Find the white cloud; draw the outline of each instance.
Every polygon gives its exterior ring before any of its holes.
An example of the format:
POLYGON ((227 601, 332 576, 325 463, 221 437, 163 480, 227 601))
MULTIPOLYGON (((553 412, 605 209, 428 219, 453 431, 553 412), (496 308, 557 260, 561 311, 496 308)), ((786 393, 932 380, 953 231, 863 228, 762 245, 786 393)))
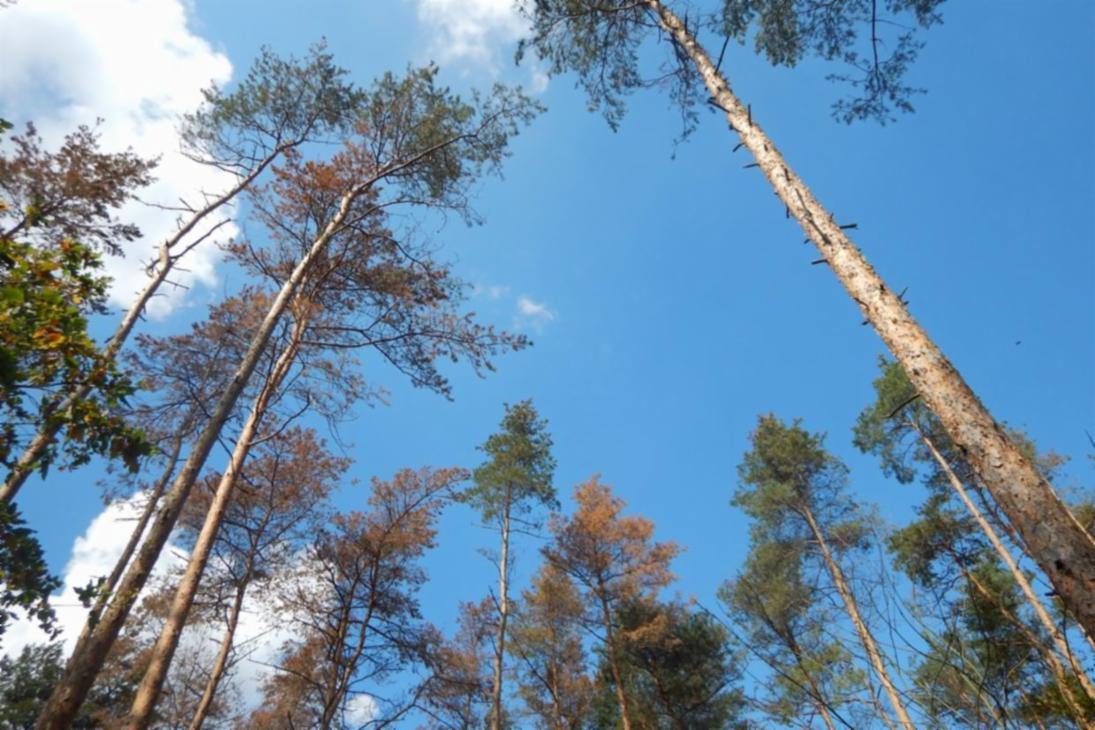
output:
MULTIPOLYGON (((441 63, 461 62, 482 68, 492 75, 498 75, 502 66, 510 64, 515 44, 530 33, 528 22, 517 9, 517 0, 415 0, 418 19, 426 28, 431 37, 429 50, 435 60, 441 63)), ((548 77, 536 61, 528 63, 529 78, 527 84, 530 91, 537 94, 544 92, 548 85, 548 77)))
MULTIPOLYGON (((101 147, 109 152, 131 148, 143 157, 161 156, 154 185, 140 193, 143 199, 164 205, 177 205, 180 198, 196 204, 202 191, 217 192, 231 184, 229 175, 184 159, 178 152, 177 118, 199 106, 202 89, 212 82, 223 84, 231 75, 230 60, 189 29, 186 0, 44 0, 20 3, 1 11, 0 48, 4 48, 0 74, 0 107, 12 122, 34 121, 49 148, 56 146, 68 131, 103 118, 101 147)), ((126 307, 145 282, 144 268, 159 242, 174 230, 174 214, 134 203, 121 212, 122 219, 138 224, 145 238, 128 247, 125 258, 110 257, 106 269, 115 279, 111 300, 126 307)), ((218 250, 207 241, 181 262, 185 270, 172 278, 183 285, 215 284, 218 250)), ((183 290, 170 288, 150 307, 152 315, 163 315, 180 302, 183 290)), ((221 240, 237 232, 231 225, 221 229, 221 240)))
MULTIPOLYGON (((88 610, 81 605, 76 591, 98 577, 109 575, 121 555, 142 507, 143 493, 130 498, 113 503, 92 519, 86 531, 75 539, 70 557, 62 573, 63 588, 52 598, 66 654, 71 651, 86 620, 88 610)), ((47 641, 48 637, 32 622, 22 618, 11 623, 3 638, 2 652, 15 656, 25 645, 47 641)), ((183 560, 178 549, 169 543, 154 568, 154 578, 181 564, 183 560)))
MULTIPOLYGON (((141 510, 144 494, 113 503, 92 519, 86 531, 75 539, 70 557, 63 571, 61 591, 53 596, 52 603, 56 612, 65 654, 70 653, 86 621, 88 610, 80 604, 76 589, 99 577, 109 574, 122 552, 141 510)), ((261 685, 278 659, 283 644, 295 635, 295 629, 273 610, 268 596, 259 597, 256 587, 245 598, 235 637, 235 646, 244 656, 232 670, 232 683, 239 696, 244 713, 255 707, 261 699, 261 685)), ((223 626, 219 624, 199 624, 190 627, 183 633, 179 650, 202 657, 206 666, 210 666, 222 638, 223 626)), ((50 638, 31 621, 21 617, 10 624, 0 643, 0 655, 17 656, 25 645, 48 642, 50 638)), ((162 554, 147 585, 160 586, 164 577, 183 568, 187 557, 184 550, 169 541, 162 554)), ((159 626, 148 626, 150 630, 158 635, 159 626)))
POLYGON ((516 327, 530 326, 534 329, 541 330, 543 326, 555 320, 557 315, 544 303, 536 301, 527 296, 522 295, 517 300, 518 314, 515 319, 516 327))
POLYGON ((375 700, 372 696, 365 694, 356 694, 349 699, 346 703, 345 710, 346 720, 351 727, 356 726, 364 726, 370 724, 377 716, 379 708, 375 700))

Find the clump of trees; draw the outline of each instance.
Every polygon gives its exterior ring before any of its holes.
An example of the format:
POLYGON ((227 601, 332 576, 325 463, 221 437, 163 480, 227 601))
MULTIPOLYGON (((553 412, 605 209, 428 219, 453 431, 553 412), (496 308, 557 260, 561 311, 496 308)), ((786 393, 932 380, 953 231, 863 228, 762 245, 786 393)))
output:
POLYGON ((541 109, 519 91, 502 87, 465 99, 440 86, 436 67, 413 68, 359 87, 319 44, 300 60, 264 51, 233 90, 211 89, 180 129, 186 155, 233 174, 229 188, 180 203, 177 229, 160 244, 146 285, 103 344, 88 335, 89 317, 107 314, 102 257, 118 254, 141 233, 116 214, 151 178, 155 165, 130 153, 103 153, 93 129, 80 128, 50 153, 32 128, 8 138, 0 162, 0 461, 0 638, 10 619, 26 613, 55 639, 49 596, 58 584, 15 504, 30 475, 102 458, 116 461, 106 492, 140 506, 131 536, 114 569, 82 589, 88 618, 70 654, 49 641, 0 660, 0 725, 7 727, 380 727, 409 721, 440 728, 633 728, 1094 726, 1095 542, 1048 482, 1060 462, 993 418, 780 153, 698 40, 700 32, 752 44, 774 64, 793 65, 808 54, 846 63, 853 96, 836 103, 837 118, 888 120, 911 107, 916 90, 902 81, 920 46, 915 33, 938 22, 941 0, 846 2, 726 0, 714 16, 683 18, 661 0, 541 0, 521 4, 534 30, 519 52, 536 52, 555 73, 572 71, 614 127, 622 121, 625 95, 645 85, 638 51, 651 37, 669 39, 668 84, 689 132, 703 103, 716 108, 891 352, 853 431, 853 443, 899 482, 923 482, 926 496, 912 523, 889 527, 851 494, 851 472, 803 422, 762 414, 740 465, 731 503, 751 520, 748 557, 718 590, 719 611, 673 594, 678 543, 656 540, 654 521, 638 515, 597 475, 575 487, 569 511, 557 499, 552 435, 531 399, 508 405, 476 468, 409 468, 373 481, 354 511, 333 507, 352 460, 329 451, 321 432, 379 396, 384 371, 447 398, 455 394, 439 363, 458 362, 486 374, 499 356, 530 344, 464 310, 466 285, 399 213, 452 213, 475 223, 470 194, 481 177, 499 172, 512 139, 541 109), (136 333, 142 312, 189 251, 214 237, 241 195, 259 234, 223 246, 247 281, 182 334, 136 333), (448 632, 422 614, 423 558, 442 541, 438 520, 451 509, 470 510, 498 537, 486 552, 499 576, 478 602, 462 603, 448 632), (245 626, 250 612, 274 620, 282 638, 261 681, 259 706, 241 706, 237 676, 256 647, 245 626), (526 585, 515 584, 517 558, 534 538, 539 561, 526 585), (153 571, 173 534, 188 555, 164 576, 153 571), (908 21, 882 54, 883 13, 908 21), (223 465, 209 461, 218 444, 228 455, 223 465))

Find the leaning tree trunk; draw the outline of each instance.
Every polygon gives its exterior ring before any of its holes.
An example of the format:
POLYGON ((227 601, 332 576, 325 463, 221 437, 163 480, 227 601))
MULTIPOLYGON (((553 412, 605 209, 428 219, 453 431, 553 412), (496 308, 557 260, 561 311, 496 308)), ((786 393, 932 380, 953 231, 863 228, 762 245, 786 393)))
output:
POLYGON ((254 335, 244 357, 222 395, 161 506, 145 540, 109 606, 89 633, 86 641, 78 645, 36 723, 36 730, 64 730, 71 725, 118 635, 140 591, 144 586, 175 525, 191 489, 269 341, 274 329, 314 260, 320 256, 349 213, 353 202, 376 180, 369 180, 355 187, 344 196, 338 212, 298 263, 278 294, 254 335))
POLYGON ((606 631, 605 640, 607 653, 615 685, 615 692, 621 716, 622 730, 631 730, 630 714, 622 678, 615 634, 613 630, 611 613, 607 602, 604 598, 604 587, 600 586, 602 617, 606 631))
MULTIPOLYGON (((147 306, 174 268, 179 259, 208 237, 226 221, 219 223, 195 241, 177 250, 182 240, 192 232, 201 221, 232 200, 247 187, 285 150, 286 146, 279 145, 231 188, 209 202, 199 210, 169 238, 160 245, 156 264, 152 276, 124 316, 117 329, 104 347, 101 356, 107 362, 113 361, 132 332, 147 306)), ((13 500, 46 451, 54 442, 63 425, 62 420, 46 419, 18 459, 0 487, 0 501, 9 502, 13 500)), ((67 411, 90 394, 95 384, 93 380, 88 380, 76 387, 49 409, 55 413, 67 411)))
POLYGON ((871 633, 860 615, 857 603, 844 577, 842 570, 832 555, 825 539, 810 509, 806 507, 801 511, 819 547, 824 562, 864 648, 868 654, 868 658, 885 691, 901 725, 907 730, 916 730, 902 700, 887 670, 882 656, 871 633))
POLYGON ((252 549, 246 560, 243 578, 238 583, 227 618, 225 630, 218 653, 211 670, 200 700, 187 730, 201 730, 211 708, 219 685, 228 666, 228 661, 247 589, 253 576, 254 550, 252 549))
MULTIPOLYGON (((168 484, 180 457, 186 431, 186 427, 173 437, 171 452, 160 477, 146 498, 146 502, 129 538, 111 573, 97 589, 96 599, 88 615, 96 618, 101 614, 134 554, 168 484)), ((77 646, 85 641, 94 624, 89 621, 85 625, 77 641, 77 646)))
POLYGON ((910 314, 899 295, 886 285, 826 208, 820 204, 756 122, 750 108, 735 96, 724 78, 683 22, 659 0, 642 0, 693 63, 714 100, 726 113, 727 120, 772 186, 790 216, 794 217, 905 371, 916 388, 1009 519, 1068 608, 1088 633, 1095 632, 1095 542, 1077 521, 1047 481, 1009 439, 950 362, 910 314))
MULTIPOLYGON (((1007 567, 1013 578, 1032 607, 1036 616, 1051 638, 1058 652, 1066 660, 1088 698, 1095 700, 1095 688, 1084 669, 1071 650, 1065 637, 1039 598, 1023 572, 991 524, 969 495, 962 483, 930 439, 913 423, 909 422, 946 476, 963 503, 992 545, 997 554, 1007 567)), ((1062 686, 1062 692, 1069 693, 1068 688, 1062 686)))
POLYGON ((148 666, 135 696, 128 720, 130 730, 144 730, 152 720, 152 714, 161 691, 220 527, 230 502, 237 481, 255 439, 257 431, 270 403, 296 358, 306 325, 306 314, 295 323, 288 343, 280 354, 255 401, 238 437, 227 467, 221 477, 185 570, 176 590, 167 618, 152 652, 148 666))
POLYGON ((1040 638, 1021 620, 1011 611, 971 572, 959 564, 961 573, 975 590, 984 598, 996 606, 1001 613, 1023 636, 1040 657, 1054 679, 1063 701, 1079 727, 1089 730, 1094 726, 1087 719, 1079 698, 1074 695, 1074 688, 1070 686, 1065 669, 1053 651, 1042 642, 1040 638))

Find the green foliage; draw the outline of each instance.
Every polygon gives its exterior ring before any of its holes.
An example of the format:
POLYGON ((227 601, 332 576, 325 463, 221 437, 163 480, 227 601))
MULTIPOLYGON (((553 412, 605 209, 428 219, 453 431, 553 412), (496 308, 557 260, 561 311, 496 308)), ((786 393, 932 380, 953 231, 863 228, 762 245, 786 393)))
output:
POLYGON ((853 695, 864 686, 865 676, 855 665, 849 651, 829 634, 829 626, 835 619, 817 580, 817 572, 806 575, 806 542, 755 541, 736 580, 724 582, 718 597, 741 632, 739 643, 771 670, 771 678, 758 702, 758 709, 775 724, 785 726, 800 718, 816 716, 821 705, 837 716, 851 711, 853 695))
POLYGON ((462 499, 480 512, 485 522, 492 523, 512 513, 527 514, 537 505, 553 509, 557 506, 556 493, 552 481, 556 462, 551 453, 552 443, 546 420, 540 418, 530 399, 511 406, 507 404, 499 432, 490 436, 480 450, 488 456, 488 460, 473 471, 474 485, 464 492, 462 499))
MULTIPOLYGON (((585 0, 523 0, 519 7, 532 23, 532 35, 520 42, 517 53, 518 61, 531 49, 546 64, 549 74, 558 75, 573 72, 588 95, 590 111, 601 111, 612 128, 617 128, 626 111, 624 97, 643 85, 643 77, 639 69, 639 49, 653 27, 643 4, 624 0, 591 1, 585 0)), ((694 86, 690 76, 678 79, 687 85, 694 86)))
POLYGON ((772 670, 772 679, 760 709, 775 722, 785 723, 805 714, 854 715, 865 685, 865 675, 855 667, 851 654, 833 637, 831 624, 839 620, 829 604, 834 585, 810 522, 815 521, 835 560, 868 548, 871 520, 846 494, 848 468, 824 449, 824 435, 808 433, 797 421, 788 426, 773 415, 762 416, 752 436, 752 446, 737 469, 740 485, 731 502, 752 517, 750 554, 737 578, 723 585, 719 597, 742 632, 744 645, 772 670))
POLYGON ((409 199, 429 201, 430 206, 461 212, 470 221, 476 220, 468 208, 467 190, 482 174, 498 172, 510 139, 544 108, 519 90, 496 85, 488 95, 474 92, 468 102, 437 83, 438 67, 430 66, 409 69, 402 77, 387 72, 377 80, 367 94, 356 121, 357 133, 369 140, 369 151, 378 171, 387 174, 387 179, 396 183, 409 199))
POLYGON ((62 674, 62 645, 58 643, 44 645, 27 645, 16 659, 6 655, 0 658, 0 728, 18 730, 33 728, 38 714, 62 674))
POLYGON ((969 568, 971 580, 965 582, 955 601, 940 604, 946 628, 915 667, 913 677, 917 699, 931 718, 945 726, 996 727, 1002 723, 1015 722, 1030 709, 1030 698, 1038 697, 1044 713, 1039 719, 1053 727, 1056 718, 1069 717, 1056 688, 1045 685, 1045 670, 1038 660, 1035 648, 1005 612, 1017 616, 1024 600, 1010 575, 991 560, 985 560, 969 568), (976 589, 972 580, 977 581, 989 594, 976 589), (1050 711, 1052 696, 1056 696, 1056 710, 1050 711))
MULTIPOLYGON (((986 496, 979 490, 973 472, 946 435, 936 417, 925 407, 899 365, 885 358, 879 358, 880 375, 874 382, 876 398, 859 416, 854 431, 855 446, 879 457, 884 472, 907 484, 919 476, 929 491, 914 520, 891 533, 886 543, 896 568, 904 572, 928 602, 939 633, 928 641, 929 649, 913 669, 918 702, 935 722, 948 726, 991 727, 1037 717, 1046 727, 1070 726, 1070 712, 1057 684, 1049 679, 1033 640, 1045 645, 1049 640, 1029 617, 1028 607, 1011 573, 1007 571, 979 525, 955 493, 945 469, 937 462, 921 436, 928 438, 980 508, 1001 535, 1007 534, 986 496)), ((1061 463, 1057 456, 1039 457, 1033 441, 1017 431, 1008 433, 1025 455, 1049 474, 1061 463)))
MULTIPOLYGON (((116 222, 110 212, 126 199, 133 187, 146 183, 150 165, 128 154, 107 155, 97 152, 95 136, 85 128, 68 138, 59 153, 42 153, 32 129, 28 136, 15 139, 15 153, 0 157, 0 249, 0 465, 13 469, 30 435, 45 428, 62 432, 62 442, 53 441, 27 469, 45 473, 57 461, 69 467, 85 463, 96 454, 121 459, 132 472, 151 449, 140 430, 130 427, 120 414, 135 387, 88 335, 88 315, 105 309, 109 279, 101 273, 101 257, 92 247, 67 236, 82 232, 103 249, 114 250, 117 238, 124 241, 137 235, 137 230, 116 222), (62 408, 66 394, 84 385, 92 386, 89 395, 62 408)), ((10 502, 0 514, 0 635, 16 608, 25 611, 45 629, 50 629, 54 618, 47 599, 59 583, 48 574, 40 545, 10 502)))
POLYGON ((140 432, 129 427, 117 413, 135 389, 126 376, 104 357, 88 334, 87 314, 104 306, 109 279, 99 273, 101 259, 88 247, 67 238, 51 249, 2 238, 0 242, 0 412, 4 421, 0 429, 0 464, 11 467, 23 428, 47 421, 64 429, 64 444, 51 447, 33 467, 44 473, 62 451, 70 465, 83 464, 95 453, 122 459, 132 471, 149 449, 140 432), (62 412, 56 409, 57 401, 68 391, 89 381, 94 387, 93 393, 62 412))
POLYGON ((733 505, 742 509, 754 520, 752 530, 754 542, 813 540, 804 514, 811 513, 827 534, 835 553, 866 547, 868 525, 865 517, 844 493, 848 478, 848 468, 824 449, 824 435, 808 433, 797 420, 788 427, 772 414, 760 418, 752 437, 753 449, 747 452, 738 468, 740 485, 732 500, 733 505))
MULTIPOLYGON (((0 730, 32 730, 39 713, 62 675, 64 664, 63 645, 59 642, 47 644, 32 644, 24 647, 17 657, 0 656, 0 730)), ((121 719, 128 707, 140 678, 138 674, 125 677, 123 682, 114 676, 104 677, 93 691, 70 726, 75 730, 87 730, 117 726, 105 718, 121 719)))
MULTIPOLYGON (((846 74, 831 74, 828 79, 849 84, 854 93, 833 105, 834 116, 845 122, 871 118, 883 123, 893 120, 895 112, 913 112, 911 97, 923 91, 906 84, 903 79, 922 46, 915 33, 942 21, 938 10, 943 0, 841 0, 723 0, 720 13, 684 14, 685 25, 695 36, 702 27, 743 44, 751 38, 756 51, 775 65, 794 66, 808 55, 842 62, 851 70, 846 74)), ((686 135, 697 124, 696 110, 704 100, 699 77, 684 52, 670 40, 674 55, 648 76, 641 68, 644 44, 663 35, 655 11, 645 3, 626 0, 523 0, 520 7, 532 24, 532 35, 518 46, 518 59, 532 49, 553 75, 573 72, 588 95, 590 110, 600 110, 615 130, 625 113, 625 97, 636 89, 655 85, 667 89, 672 99, 681 106, 686 135)))
POLYGON ((829 61, 840 61, 854 70, 846 74, 832 74, 829 79, 850 84, 855 91, 851 97, 837 101, 833 108, 834 116, 846 122, 872 118, 882 123, 894 120, 894 112, 913 112, 910 97, 924 91, 904 84, 903 78, 924 44, 916 39, 917 29, 926 29, 941 21, 939 9, 944 0, 847 0, 837 3, 820 0, 723 0, 720 29, 723 34, 744 45, 751 36, 755 51, 774 65, 793 67, 810 54, 829 61), (902 31, 891 40, 887 30, 899 26, 902 31))
MULTIPOLYGON (((708 614, 678 603, 656 603, 644 601, 632 601, 617 607, 618 625, 622 636, 620 656, 622 673, 633 724, 642 728, 684 730, 711 730, 743 726, 739 718, 744 702, 742 693, 736 686, 741 678, 736 659, 729 646, 728 632, 708 614)), ((619 710, 611 671, 602 658, 596 727, 618 727, 619 710)))
POLYGON ((203 91, 205 104, 197 111, 185 117, 181 132, 184 145, 191 155, 211 158, 242 173, 278 148, 296 147, 307 141, 322 139, 328 132, 346 129, 353 120, 355 110, 363 100, 362 92, 346 81, 347 72, 334 64, 324 42, 312 45, 303 60, 278 57, 269 47, 263 47, 245 77, 229 92, 214 86, 203 91))
MULTIPOLYGON (((104 358, 88 334, 86 313, 104 303, 108 280, 96 272, 101 265, 98 254, 74 241, 64 240, 54 249, 0 238, 0 462, 2 466, 13 467, 27 427, 37 430, 40 423, 56 425, 64 432, 64 442, 51 445, 31 468, 44 473, 61 456, 67 465, 81 465, 97 453, 120 459, 134 471, 140 458, 152 450, 140 431, 130 427, 118 412, 134 388, 112 362, 104 358), (56 406, 66 392, 89 380, 94 386, 92 393, 61 412, 56 406)), ((40 545, 10 502, 0 514, 0 635, 4 632, 13 608, 23 609, 47 631, 55 620, 47 599, 60 583, 49 575, 40 545)))
POLYGON ((60 586, 61 582, 50 574, 40 545, 33 531, 26 527, 23 519, 13 504, 0 502, 0 638, 5 633, 9 621, 19 615, 15 609, 26 615, 48 633, 55 634, 54 623, 56 619, 54 612, 48 601, 50 594, 60 586))

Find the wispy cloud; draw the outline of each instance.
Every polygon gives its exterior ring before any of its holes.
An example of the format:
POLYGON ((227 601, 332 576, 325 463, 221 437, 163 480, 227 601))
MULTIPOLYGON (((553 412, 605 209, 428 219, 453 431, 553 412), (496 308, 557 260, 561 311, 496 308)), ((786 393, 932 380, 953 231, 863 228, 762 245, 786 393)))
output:
POLYGON ((515 327, 531 327, 537 331, 541 330, 547 324, 556 320, 556 313, 545 303, 536 301, 527 296, 523 295, 517 299, 517 307, 518 313, 515 319, 515 327))
POLYGON ((471 293, 473 297, 484 297, 491 300, 498 300, 508 295, 511 287, 503 285, 488 285, 474 284, 471 293))
MULTIPOLYGON (((461 62, 479 67, 496 76, 503 65, 512 63, 513 45, 528 35, 530 30, 527 19, 518 11, 516 0, 415 0, 418 18, 430 36, 430 52, 433 58, 442 63, 461 62)), ((548 76, 536 62, 530 62, 528 66, 529 78, 526 85, 532 93, 542 93, 548 86, 548 76)))
MULTIPOLYGON (((223 84, 231 77, 231 62, 189 28, 188 0, 56 0, 52 2, 23 2, 3 10, 0 34, 3 62, 0 66, 0 105, 11 122, 33 121, 49 147, 54 147, 75 127, 102 119, 102 147, 109 152, 131 148, 144 157, 161 157, 154 185, 140 193, 143 199, 164 205, 177 205, 180 198, 197 203, 201 191, 218 192, 233 181, 226 173, 192 162, 179 154, 177 117, 196 108, 202 102, 201 89, 213 82, 223 84)), ((174 229, 174 215, 136 203, 125 208, 120 217, 140 226, 145 238, 129 247, 124 258, 109 257, 106 271, 115 278, 111 300, 126 307, 145 282, 144 267, 158 243, 174 229)), ((185 286, 215 283, 218 249, 207 241, 184 260, 176 281, 185 286)), ((180 302, 184 289, 171 290, 152 304, 152 315, 163 315, 180 302)), ((237 233, 230 225, 221 229, 221 240, 237 233)))

